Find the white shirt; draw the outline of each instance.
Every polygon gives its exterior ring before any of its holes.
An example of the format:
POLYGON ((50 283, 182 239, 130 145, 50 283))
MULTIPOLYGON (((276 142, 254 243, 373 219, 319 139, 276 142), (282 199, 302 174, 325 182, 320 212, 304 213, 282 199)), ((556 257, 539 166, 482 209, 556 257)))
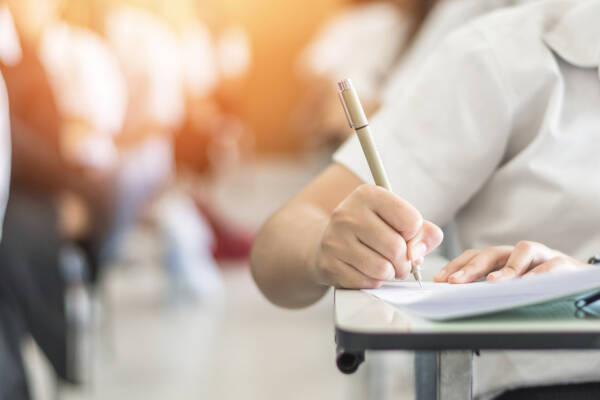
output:
POLYGON ((501 9, 533 2, 538 0, 444 0, 436 3, 435 7, 429 13, 409 47, 404 53, 397 68, 391 73, 383 93, 385 99, 391 100, 395 96, 402 91, 403 86, 407 84, 405 80, 410 80, 418 70, 425 59, 442 41, 449 33, 476 18, 501 9))
POLYGON ((368 4, 355 5, 339 13, 322 28, 314 40, 303 52, 300 59, 300 68, 308 71, 313 74, 329 78, 335 82, 351 76, 362 99, 378 100, 382 83, 384 82, 406 43, 411 25, 409 20, 398 7, 390 2, 375 2, 368 4))
MULTIPOLYGON (((502 244, 513 244, 522 239, 538 241, 583 260, 600 250, 600 156, 600 23, 600 0, 547 0, 496 13, 473 22, 444 40, 391 102, 387 102, 372 122, 372 128, 395 192, 416 206, 426 218, 442 226, 455 217, 459 240, 463 248, 481 248, 502 244)), ((532 358, 524 353, 486 353, 475 359, 476 372, 475 393, 483 396, 508 387, 565 382, 600 380, 600 355, 596 352, 570 353, 541 353, 532 358), (499 369, 500 364, 518 367, 499 369)), ((358 141, 352 137, 333 157, 367 182, 372 180, 358 141)))

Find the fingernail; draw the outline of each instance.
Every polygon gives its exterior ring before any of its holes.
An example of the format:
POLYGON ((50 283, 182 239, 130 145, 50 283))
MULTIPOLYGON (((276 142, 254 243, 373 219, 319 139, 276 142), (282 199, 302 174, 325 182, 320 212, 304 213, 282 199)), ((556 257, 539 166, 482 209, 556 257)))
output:
POLYGON ((420 258, 424 257, 427 250, 427 248, 425 244, 421 242, 418 243, 410 247, 410 255, 412 261, 417 260, 420 258))
POLYGON ((447 270, 444 268, 443 268, 436 274, 435 278, 439 279, 443 279, 446 275, 447 274, 447 270))
POLYGON ((456 272, 449 277, 456 279, 459 278, 464 275, 464 271, 462 270, 460 270, 456 272))
POLYGON ((503 273, 501 272, 503 271, 499 270, 489 274, 489 278, 490 277, 493 279, 497 279, 501 277, 503 273))

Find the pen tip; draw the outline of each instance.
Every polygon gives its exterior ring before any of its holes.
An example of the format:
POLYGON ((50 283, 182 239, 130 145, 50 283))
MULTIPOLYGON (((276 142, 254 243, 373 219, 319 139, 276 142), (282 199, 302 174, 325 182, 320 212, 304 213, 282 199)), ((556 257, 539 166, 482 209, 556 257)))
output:
POLYGON ((420 280, 417 281, 421 289, 423 289, 423 286, 420 280))

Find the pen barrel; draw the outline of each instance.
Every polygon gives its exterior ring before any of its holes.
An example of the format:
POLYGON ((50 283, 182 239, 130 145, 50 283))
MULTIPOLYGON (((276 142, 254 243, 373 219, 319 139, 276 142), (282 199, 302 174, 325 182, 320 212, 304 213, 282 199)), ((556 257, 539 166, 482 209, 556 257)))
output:
POLYGON ((364 127, 368 125, 368 120, 365 113, 357 93, 352 86, 351 82, 348 81, 349 89, 343 90, 339 92, 342 102, 344 108, 350 124, 352 128, 356 130, 364 127))
POLYGON ((389 180, 384 168, 373 139, 368 125, 356 130, 356 133, 359 139, 362 148, 367 160, 370 169, 376 185, 380 186, 392 192, 392 188, 389 180))

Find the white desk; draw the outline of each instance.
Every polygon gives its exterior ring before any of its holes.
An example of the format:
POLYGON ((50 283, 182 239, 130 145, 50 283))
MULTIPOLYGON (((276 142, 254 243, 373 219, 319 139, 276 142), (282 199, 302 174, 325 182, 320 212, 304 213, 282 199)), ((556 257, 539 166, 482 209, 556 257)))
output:
MULTIPOLYGON (((430 361, 435 369, 434 380, 430 382, 418 382, 418 385, 426 385, 418 399, 466 399, 471 397, 471 360, 473 351, 493 349, 512 350, 587 349, 600 349, 600 319, 595 314, 577 313, 572 301, 568 300, 545 305, 525 307, 517 310, 482 317, 446 322, 434 322, 410 315, 364 292, 348 290, 335 290, 335 328, 338 351, 337 363, 342 372, 349 373, 356 371, 362 361, 366 350, 397 350, 432 351, 437 352, 430 361)), ((417 381, 421 371, 417 370, 417 381)))

